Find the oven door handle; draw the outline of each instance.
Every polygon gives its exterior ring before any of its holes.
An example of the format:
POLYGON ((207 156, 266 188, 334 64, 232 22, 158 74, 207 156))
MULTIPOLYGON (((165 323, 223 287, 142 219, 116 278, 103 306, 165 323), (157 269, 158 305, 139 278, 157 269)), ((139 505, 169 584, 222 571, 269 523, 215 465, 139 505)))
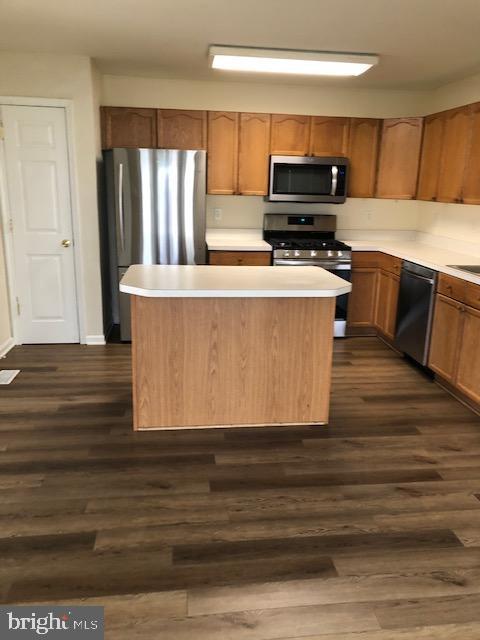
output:
POLYGON ((351 270, 351 262, 317 262, 305 260, 274 259, 274 266, 311 266, 320 267, 330 271, 331 270, 351 270))

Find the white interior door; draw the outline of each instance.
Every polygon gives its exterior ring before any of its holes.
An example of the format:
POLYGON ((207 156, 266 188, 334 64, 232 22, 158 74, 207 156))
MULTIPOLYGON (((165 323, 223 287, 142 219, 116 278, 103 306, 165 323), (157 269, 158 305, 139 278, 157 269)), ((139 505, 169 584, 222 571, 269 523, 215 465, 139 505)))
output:
POLYGON ((13 230, 15 295, 18 299, 18 336, 21 343, 66 343, 79 342, 79 334, 73 246, 69 169, 65 109, 60 107, 2 106, 7 184, 13 230))

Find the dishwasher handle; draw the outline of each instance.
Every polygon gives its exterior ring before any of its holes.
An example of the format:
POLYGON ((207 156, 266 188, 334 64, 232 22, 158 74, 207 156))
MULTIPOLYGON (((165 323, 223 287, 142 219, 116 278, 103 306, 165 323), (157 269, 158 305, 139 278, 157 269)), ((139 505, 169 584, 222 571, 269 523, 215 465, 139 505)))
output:
POLYGON ((420 280, 428 283, 433 285, 435 283, 435 279, 426 277, 413 272, 406 269, 402 269, 402 275, 405 274, 412 278, 420 280))

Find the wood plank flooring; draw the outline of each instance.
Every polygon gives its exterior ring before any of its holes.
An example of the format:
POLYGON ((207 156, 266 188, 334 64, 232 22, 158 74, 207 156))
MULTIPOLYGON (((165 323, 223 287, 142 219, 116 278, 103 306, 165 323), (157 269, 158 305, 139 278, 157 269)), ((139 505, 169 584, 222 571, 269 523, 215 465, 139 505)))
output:
POLYGON ((132 433, 129 346, 88 347, 73 345, 16 347, 0 363, 0 368, 22 369, 14 384, 0 387, 0 603, 92 603, 106 606, 107 638, 146 640, 387 640, 478 640, 480 636, 480 419, 374 337, 335 341, 331 422, 326 426, 132 433))

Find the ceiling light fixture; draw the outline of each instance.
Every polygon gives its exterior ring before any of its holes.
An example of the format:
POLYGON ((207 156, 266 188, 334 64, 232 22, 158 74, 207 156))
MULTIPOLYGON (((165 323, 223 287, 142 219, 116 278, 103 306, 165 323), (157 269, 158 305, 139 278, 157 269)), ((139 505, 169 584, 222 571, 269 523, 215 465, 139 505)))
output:
POLYGON ((378 63, 379 59, 377 55, 303 51, 225 46, 210 46, 209 51, 210 63, 212 68, 225 70, 255 72, 292 74, 318 76, 357 76, 365 72, 378 63))

